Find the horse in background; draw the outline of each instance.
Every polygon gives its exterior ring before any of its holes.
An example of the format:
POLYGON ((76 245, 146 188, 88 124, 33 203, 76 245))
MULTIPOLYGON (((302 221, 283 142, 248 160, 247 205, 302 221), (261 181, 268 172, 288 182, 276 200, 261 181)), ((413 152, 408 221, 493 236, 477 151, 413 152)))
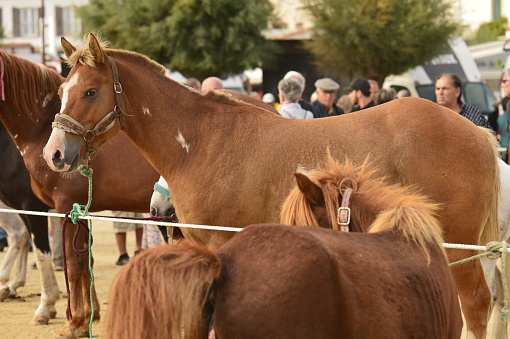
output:
MULTIPOLYGON (((104 329, 106 338, 140 338, 150 328, 152 338, 206 338, 211 323, 217 338, 413 338, 460 338, 462 322, 456 288, 442 248, 442 230, 434 216, 439 207, 423 196, 412 194, 410 189, 388 185, 366 172, 349 180, 346 184, 356 186, 353 196, 353 218, 360 227, 371 220, 369 233, 345 233, 323 229, 265 224, 248 226, 215 252, 185 241, 144 251, 119 271, 112 284, 104 329)), ((355 169, 347 163, 346 168, 355 169)))
MULTIPOLYGON (((52 256, 48 236, 48 218, 41 216, 22 214, 18 216, 7 213, 0 213, 0 218, 5 218, 6 223, 2 225, 6 229, 11 240, 9 249, 0 266, 0 281, 5 282, 9 281, 9 275, 17 256, 18 260, 15 272, 16 280, 0 287, 0 302, 9 296, 15 296, 17 287, 24 286, 26 275, 26 264, 29 242, 29 231, 33 236, 33 241, 36 263, 40 275, 41 285, 41 297, 39 306, 35 311, 31 323, 37 325, 45 325, 57 315, 55 304, 60 297, 60 293, 52 262, 52 256), (18 223, 21 218, 24 225, 18 223)), ((30 211, 47 212, 50 208, 36 197, 31 186, 31 178, 19 150, 3 124, 0 123, 0 182, 0 201, 11 208, 30 211)), ((0 116, 5 108, 5 102, 0 102, 0 116)))
MULTIPOLYGON (((497 204, 499 184, 496 149, 491 142, 492 135, 478 128, 466 119, 441 106, 421 98, 403 98, 359 112, 325 119, 286 119, 256 107, 212 93, 200 94, 164 76, 166 69, 143 55, 128 51, 108 49, 91 33, 85 46, 79 50, 63 38, 63 48, 73 68, 58 92, 65 100, 44 151, 44 158, 49 166, 56 171, 67 172, 75 170, 79 160, 123 130, 168 183, 179 222, 186 223, 243 227, 250 224, 278 222, 281 205, 294 185, 293 173, 300 169, 312 170, 325 160, 328 146, 336 158, 348 158, 359 164, 368 154, 372 154, 379 176, 387 176, 392 184, 416 185, 435 202, 450 207, 439 211, 438 216, 448 242, 471 244, 485 243, 497 239, 497 204), (80 136, 80 129, 100 131, 87 145, 80 136), (122 84, 122 94, 114 91, 114 81, 122 84)), ((480 262, 474 261, 452 269, 461 300, 469 333, 477 338, 485 338, 488 313, 491 299, 480 262)), ((184 235, 192 241, 215 248, 223 245, 233 234, 226 232, 183 228, 184 235)), ((451 261, 465 257, 466 250, 447 250, 451 261)))

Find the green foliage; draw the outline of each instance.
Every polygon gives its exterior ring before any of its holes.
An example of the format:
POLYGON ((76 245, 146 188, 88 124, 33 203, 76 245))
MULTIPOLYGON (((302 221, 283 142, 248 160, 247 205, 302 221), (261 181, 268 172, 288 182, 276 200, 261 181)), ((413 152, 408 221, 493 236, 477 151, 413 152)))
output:
POLYGON ((466 41, 468 45, 478 44, 486 42, 495 41, 500 36, 505 36, 506 31, 508 26, 508 21, 507 17, 502 17, 496 20, 484 23, 482 23, 478 29, 471 38, 467 38, 466 41))
POLYGON ((307 8, 311 15, 318 33, 315 38, 306 45, 313 54, 319 67, 345 76, 362 76, 382 81, 388 74, 399 74, 431 59, 445 47, 448 39, 457 34, 460 26, 451 18, 449 2, 440 0, 306 0, 307 8))
POLYGON ((121 0, 116 1, 106 0, 90 0, 89 5, 78 9, 77 13, 86 25, 86 30, 99 31, 104 38, 112 42, 112 47, 132 50, 146 55, 172 69, 177 70, 189 76, 202 77, 226 73, 239 73, 247 69, 269 64, 273 62, 277 51, 274 43, 265 39, 260 32, 267 27, 273 8, 268 0, 121 0))

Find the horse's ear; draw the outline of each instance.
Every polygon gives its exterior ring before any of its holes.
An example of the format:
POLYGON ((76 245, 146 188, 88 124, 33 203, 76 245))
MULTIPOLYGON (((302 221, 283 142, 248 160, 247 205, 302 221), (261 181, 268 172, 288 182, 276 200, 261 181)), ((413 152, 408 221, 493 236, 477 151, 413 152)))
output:
POLYGON ((324 205, 324 197, 323 192, 320 187, 310 180, 309 177, 301 173, 294 173, 298 186, 298 187, 307 201, 311 204, 318 205, 324 205))
POLYGON ((64 52, 67 58, 69 59, 72 54, 76 51, 76 48, 67 40, 63 37, 61 37, 61 44, 64 52))
POLYGON ((106 56, 99 42, 93 33, 90 33, 89 38, 89 49, 96 62, 99 63, 104 64, 106 59, 106 56))

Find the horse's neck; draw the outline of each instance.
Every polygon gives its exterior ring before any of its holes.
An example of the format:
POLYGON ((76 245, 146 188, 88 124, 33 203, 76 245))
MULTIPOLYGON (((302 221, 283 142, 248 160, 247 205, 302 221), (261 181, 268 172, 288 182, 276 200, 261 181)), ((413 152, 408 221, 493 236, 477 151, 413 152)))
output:
MULTIPOLYGON (((147 86, 128 81, 126 85, 122 84, 125 89, 125 112, 135 117, 131 120, 126 122, 125 132, 133 141, 155 169, 165 177, 169 182, 170 172, 177 172, 185 166, 191 166, 194 161, 205 161, 205 157, 214 157, 214 152, 221 152, 221 147, 208 147, 207 153, 203 150, 210 143, 223 143, 228 144, 233 130, 218 125, 219 111, 220 104, 214 105, 210 99, 202 98, 199 94, 191 92, 186 88, 168 79, 163 78, 158 81, 151 81, 147 86), (137 93, 137 99, 132 98, 128 93, 137 93), (151 98, 146 100, 138 98, 151 98), (216 106, 217 112, 213 112, 216 106)), ((234 114, 227 114, 221 111, 222 121, 229 126, 233 127, 236 119, 234 114), (230 115, 233 120, 228 120, 230 115)), ((225 109, 230 109, 228 105, 224 105, 225 109)))

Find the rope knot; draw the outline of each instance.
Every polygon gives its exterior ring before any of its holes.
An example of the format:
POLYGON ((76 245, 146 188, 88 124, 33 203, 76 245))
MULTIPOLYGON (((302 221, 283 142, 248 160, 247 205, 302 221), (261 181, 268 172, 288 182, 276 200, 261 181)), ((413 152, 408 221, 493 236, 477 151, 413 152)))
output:
POLYGON ((80 217, 88 215, 88 213, 85 209, 86 206, 78 204, 79 203, 75 203, 73 204, 73 208, 69 213, 69 215, 73 224, 77 224, 78 221, 80 217))
POLYGON ((488 242, 486 246, 486 257, 490 259, 497 259, 501 257, 503 252, 499 251, 504 247, 506 247, 506 242, 504 246, 503 242, 488 242))
POLYGON ((86 177, 91 177, 93 173, 93 172, 92 168, 84 166, 85 165, 80 165, 78 168, 79 173, 86 177))

